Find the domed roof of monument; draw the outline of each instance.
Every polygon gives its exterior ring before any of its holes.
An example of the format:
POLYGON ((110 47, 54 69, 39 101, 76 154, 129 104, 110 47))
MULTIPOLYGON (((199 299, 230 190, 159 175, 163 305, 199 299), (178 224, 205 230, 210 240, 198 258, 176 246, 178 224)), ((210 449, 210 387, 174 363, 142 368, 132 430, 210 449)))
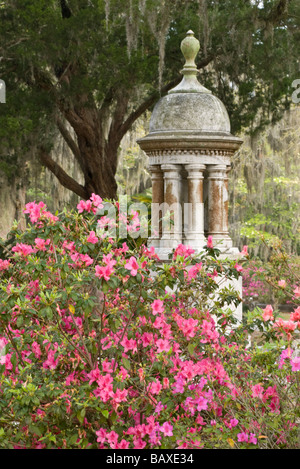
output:
POLYGON ((158 101, 151 115, 149 133, 170 134, 186 133, 199 134, 225 134, 230 135, 230 120, 224 104, 206 88, 200 84, 197 78, 198 71, 195 63, 195 59, 200 47, 199 41, 194 36, 193 31, 188 31, 186 38, 181 43, 181 50, 186 60, 183 70, 181 71, 183 78, 180 84, 169 91, 169 93, 158 101))

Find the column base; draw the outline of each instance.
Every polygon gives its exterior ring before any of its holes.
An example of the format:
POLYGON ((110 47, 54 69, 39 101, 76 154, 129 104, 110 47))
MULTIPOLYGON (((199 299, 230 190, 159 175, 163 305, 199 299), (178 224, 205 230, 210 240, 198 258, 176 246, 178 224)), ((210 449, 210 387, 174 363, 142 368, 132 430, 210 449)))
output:
POLYGON ((187 235, 183 240, 183 244, 189 246, 197 251, 202 251, 205 246, 206 246, 207 242, 207 241, 204 235, 203 236, 199 235, 200 236, 194 235, 187 235))
MULTIPOLYGON (((212 238, 213 246, 220 250, 233 248, 232 247, 233 245, 232 239, 227 235, 223 233, 219 233, 221 234, 211 234, 212 238)), ((208 232, 208 236, 210 235, 208 232)))

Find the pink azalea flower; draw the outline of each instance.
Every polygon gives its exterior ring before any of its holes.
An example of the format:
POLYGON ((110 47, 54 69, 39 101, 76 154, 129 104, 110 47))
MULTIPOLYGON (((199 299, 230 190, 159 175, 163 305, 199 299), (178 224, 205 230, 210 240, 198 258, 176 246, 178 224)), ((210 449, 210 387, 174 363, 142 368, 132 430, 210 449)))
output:
POLYGON ((295 295, 296 298, 300 297, 300 287, 298 286, 292 291, 296 294, 295 295))
POLYGON ((255 434, 254 433, 250 433, 249 439, 249 443, 255 444, 256 446, 257 442, 257 439, 255 434))
POLYGON ((96 195, 93 193, 91 197, 90 198, 90 199, 92 202, 94 206, 95 207, 99 208, 103 208, 102 202, 102 198, 98 195, 96 195))
POLYGON ((194 254, 195 250, 189 246, 181 244, 179 244, 175 250, 173 257, 174 261, 177 257, 178 256, 182 256, 185 258, 186 258, 191 255, 194 254))
POLYGON ((133 256, 132 255, 125 265, 125 268, 129 270, 132 276, 136 276, 138 271, 139 266, 137 262, 135 257, 133 256))
POLYGON ((99 430, 95 432, 97 436, 97 442, 102 443, 104 443, 106 439, 107 430, 102 428, 99 429, 99 430))
POLYGON ((286 281, 284 280, 279 280, 278 282, 278 286, 282 288, 285 288, 286 286, 286 281))
POLYGON ((252 392, 252 397, 257 397, 261 399, 262 399, 263 395, 264 388, 259 384, 255 385, 254 384, 251 388, 252 392))
POLYGON ((235 264, 234 268, 239 272, 243 271, 243 267, 241 265, 237 264, 235 264))
POLYGON ((235 418, 233 419, 231 419, 230 422, 230 427, 232 428, 238 425, 239 421, 235 418))
POLYGON ((30 221, 33 223, 35 223, 40 219, 42 215, 45 211, 46 206, 43 202, 39 202, 39 204, 36 204, 35 202, 31 202, 27 204, 26 203, 24 213, 27 214, 29 214, 30 221))
POLYGON ((134 439, 133 444, 134 442, 134 449, 141 449, 145 448, 146 444, 146 442, 141 439, 143 438, 137 438, 139 439, 134 439))
POLYGON ((56 368, 58 364, 58 359, 54 360, 55 352, 55 350, 50 350, 48 353, 47 361, 43 362, 43 368, 48 368, 52 370, 56 368))
POLYGON ((95 234, 95 231, 90 231, 89 235, 87 239, 87 242, 94 244, 96 244, 98 241, 98 239, 95 234))
POLYGON ((126 353, 131 350, 133 351, 133 353, 137 352, 137 341, 134 339, 129 339, 125 336, 122 341, 121 344, 124 348, 124 352, 126 353))
POLYGON ((160 431, 166 436, 172 436, 173 434, 173 426, 168 422, 164 422, 162 426, 159 427, 160 431))
POLYGON ((274 320, 273 313, 273 309, 271 305, 267 305, 266 308, 263 309, 263 312, 262 316, 264 321, 270 320, 274 320))
POLYGON ((112 444, 116 444, 118 439, 118 434, 114 431, 112 431, 106 434, 106 438, 108 442, 108 443, 112 444))
POLYGON ((161 300, 156 300, 151 304, 152 310, 152 314, 155 315, 156 315, 163 312, 164 310, 163 301, 161 300))
POLYGON ((202 266, 202 262, 201 262, 197 264, 192 266, 189 270, 188 273, 188 280, 192 280, 191 279, 196 277, 199 271, 201 270, 202 266))
POLYGON ((144 332, 141 338, 143 346, 144 347, 146 347, 152 344, 153 342, 153 335, 154 334, 150 333, 145 332, 145 334, 144 332))
POLYGON ((47 247, 50 243, 50 239, 45 240, 41 238, 35 238, 35 245, 37 249, 42 251, 46 251, 46 245, 47 247))
POLYGON ((32 344, 32 350, 36 358, 40 358, 42 354, 41 351, 40 346, 35 340, 32 344))
POLYGON ((241 253, 242 256, 246 256, 250 255, 248 253, 248 246, 246 245, 244 245, 242 250, 241 253))
POLYGON ((8 260, 4 260, 0 259, 0 271, 3 271, 9 268, 10 266, 10 262, 8 260))
POLYGON ((213 240, 211 234, 209 237, 208 235, 207 242, 207 247, 209 248, 213 248, 213 240))
POLYGON ((290 360, 291 365, 292 367, 292 371, 300 371, 300 357, 295 357, 295 358, 290 360))
POLYGON ((120 443, 116 444, 116 449, 128 449, 129 447, 129 442, 123 439, 122 439, 120 443))
POLYGON ((157 348, 157 353, 160 353, 164 351, 168 352, 169 351, 171 346, 168 340, 158 339, 155 344, 157 348))
POLYGON ((163 377, 163 387, 164 389, 168 389, 170 385, 169 383, 169 379, 165 377, 164 379, 163 377))
POLYGON ((108 281, 113 273, 114 273, 114 269, 109 265, 103 266, 96 265, 98 266, 95 266, 95 272, 96 270, 95 276, 99 278, 104 278, 104 280, 108 281))
POLYGON ((151 382, 148 386, 147 389, 150 393, 155 395, 159 394, 162 388, 162 386, 158 379, 155 379, 157 380, 151 382))
POLYGON ((25 257, 30 254, 34 252, 32 246, 25 244, 21 243, 17 243, 12 249, 12 251, 17 253, 25 257))
MULTIPOLYGON (((300 321, 300 306, 298 307, 294 310, 295 311, 291 313, 290 318, 293 321, 300 321)), ((1 271, 1 267, 0 269, 1 271)))
POLYGON ((248 442, 248 434, 244 432, 237 434, 238 441, 241 442, 248 442))
POLYGON ((81 200, 77 206, 78 212, 81 213, 85 211, 90 212, 92 208, 92 203, 89 199, 88 201, 81 200))

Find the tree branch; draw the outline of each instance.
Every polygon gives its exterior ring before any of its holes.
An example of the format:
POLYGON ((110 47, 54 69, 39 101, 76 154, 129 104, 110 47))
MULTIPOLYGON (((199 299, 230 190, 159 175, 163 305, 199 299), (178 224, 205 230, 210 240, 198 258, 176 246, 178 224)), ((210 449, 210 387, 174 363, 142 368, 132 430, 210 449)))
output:
POLYGON ((62 185, 66 188, 77 194, 79 196, 84 199, 88 199, 89 195, 86 191, 85 187, 80 184, 68 175, 60 165, 55 161, 52 158, 43 148, 40 148, 40 159, 43 164, 54 174, 62 185))
POLYGON ((266 20, 267 24, 269 22, 274 25, 280 21, 288 12, 288 8, 291 1, 292 0, 279 0, 278 4, 273 8, 268 16, 267 16, 266 20))
POLYGON ((68 130, 61 119, 57 115, 56 120, 57 126, 62 136, 74 155, 82 170, 84 173, 84 168, 83 163, 78 145, 77 144, 68 130))

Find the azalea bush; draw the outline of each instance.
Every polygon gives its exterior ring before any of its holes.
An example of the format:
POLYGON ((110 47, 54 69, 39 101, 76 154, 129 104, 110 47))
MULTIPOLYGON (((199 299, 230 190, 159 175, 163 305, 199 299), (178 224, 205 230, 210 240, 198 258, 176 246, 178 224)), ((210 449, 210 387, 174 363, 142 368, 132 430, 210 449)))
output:
POLYGON ((189 246, 179 245, 174 251, 170 262, 160 262, 154 250, 139 240, 139 218, 137 212, 121 213, 118 203, 114 204, 116 217, 103 214, 103 201, 94 193, 90 200, 81 202, 75 211, 52 215, 43 202, 27 204, 25 211, 30 221, 25 232, 14 231, 15 244, 6 249, 0 265, 0 447, 5 448, 127 449, 180 448, 290 448, 298 446, 299 394, 299 361, 296 342, 300 321, 300 309, 296 307, 288 325, 277 321, 275 311, 257 311, 243 324, 239 323, 233 313, 242 300, 237 292, 219 279, 235 280, 241 275, 242 267, 239 261, 221 260, 210 239, 199 256, 189 246), (257 349, 249 343, 249 329, 260 326, 265 336, 264 347, 257 349), (124 240, 124 223, 128 237, 124 240), (118 232, 122 222, 122 237, 118 232))
POLYGON ((286 252, 281 241, 277 241, 269 243, 264 242, 270 253, 268 261, 264 262, 257 259, 250 259, 244 267, 242 274, 243 278, 243 295, 244 303, 248 306, 255 303, 271 303, 276 306, 280 305, 293 305, 295 292, 300 284, 300 261, 298 256, 291 255, 286 252))

